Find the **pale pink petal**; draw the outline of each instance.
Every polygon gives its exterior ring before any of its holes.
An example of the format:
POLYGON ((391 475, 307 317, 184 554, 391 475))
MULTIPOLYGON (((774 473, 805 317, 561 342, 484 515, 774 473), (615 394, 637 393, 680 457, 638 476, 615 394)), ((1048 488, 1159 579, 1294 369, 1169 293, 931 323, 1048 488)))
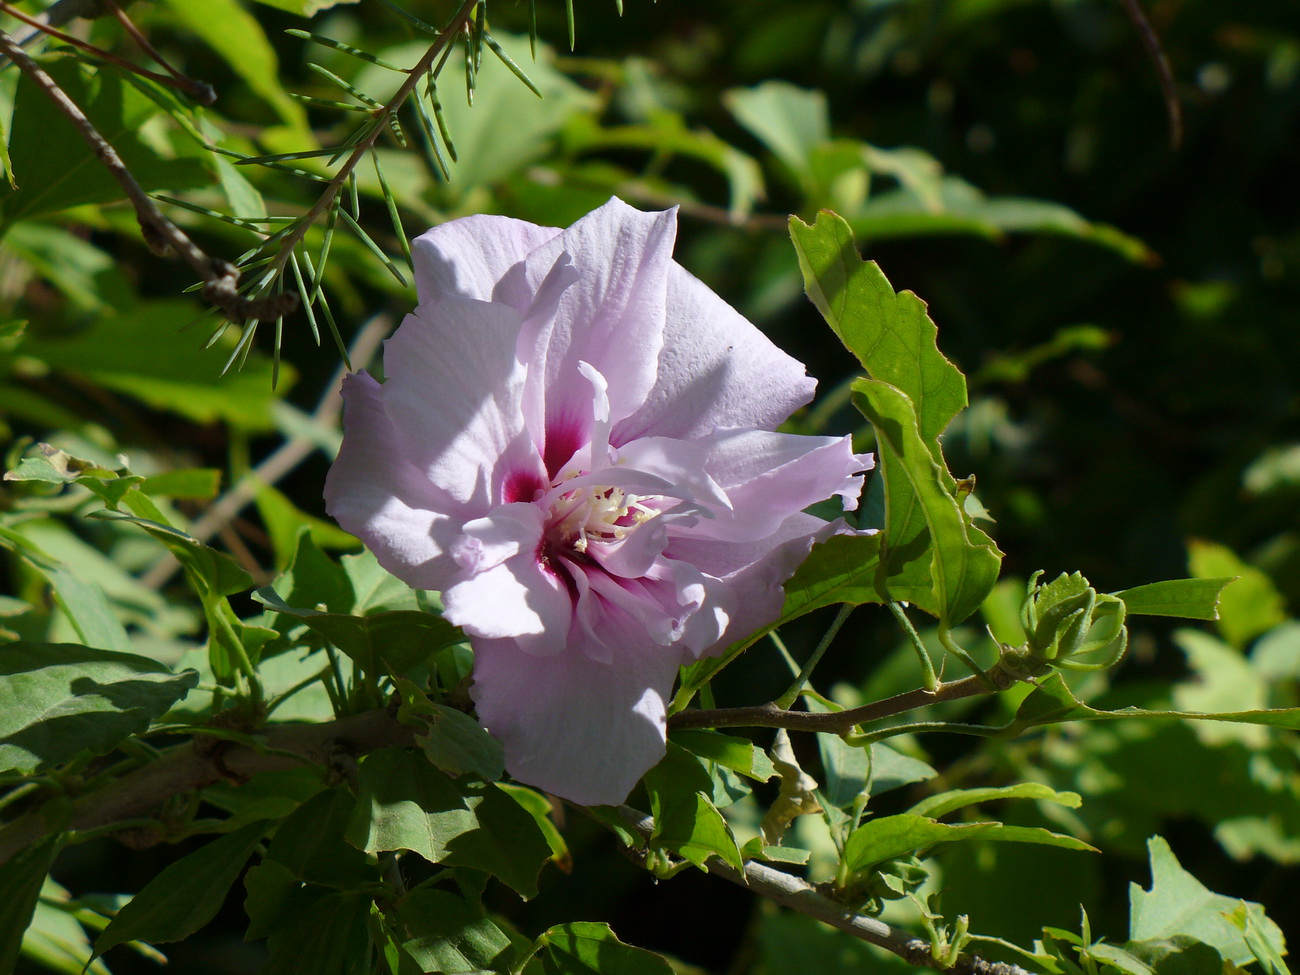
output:
MULTIPOLYGON (((617 466, 610 470, 633 469, 672 485, 671 490, 658 492, 671 497, 694 501, 724 509, 732 506, 729 497, 707 469, 710 455, 710 445, 662 437, 646 437, 625 444, 617 450, 617 466)), ((645 490, 637 493, 648 494, 656 492, 645 490)))
POLYGON ((521 220, 493 215, 475 215, 452 221, 433 228, 412 241, 412 256, 417 289, 422 302, 435 301, 447 295, 458 295, 483 301, 510 300, 515 295, 497 296, 496 291, 498 283, 512 266, 522 261, 532 251, 560 233, 558 228, 541 227, 521 220))
POLYGON ((776 532, 766 538, 744 542, 727 542, 693 537, 671 538, 664 557, 693 566, 708 576, 720 579, 727 587, 733 599, 731 617, 726 630, 713 649, 719 650, 779 617, 784 601, 783 585, 806 558, 813 544, 845 529, 843 522, 830 522, 802 513, 796 513, 785 520, 776 532))
POLYGON ((665 747, 665 704, 682 658, 674 648, 634 646, 620 648, 617 658, 607 664, 591 658, 576 639, 559 654, 544 658, 522 652, 509 641, 486 641, 475 644, 475 679, 470 691, 484 726, 504 744, 508 772, 520 781, 588 806, 622 803, 641 776, 663 756, 665 747))
POLYGON ((617 445, 648 434, 684 438, 705 436, 718 427, 774 428, 813 397, 816 382, 805 374, 804 366, 775 346, 770 340, 704 284, 675 263, 669 269, 664 339, 658 362, 656 382, 640 408, 616 425, 611 440, 617 445))
POLYGON ((552 319, 530 318, 530 330, 521 337, 520 358, 534 365, 529 374, 530 395, 541 408, 547 442, 546 457, 571 454, 570 441, 585 442, 593 418, 590 391, 580 379, 579 362, 586 361, 608 380, 612 418, 617 422, 639 407, 655 382, 656 360, 663 343, 667 278, 676 230, 675 211, 645 214, 613 199, 531 253, 525 263, 529 281, 538 289, 562 252, 568 254, 580 278, 564 291, 552 319), (561 439, 565 449, 552 451, 551 439, 561 439))
POLYGON ((720 430, 700 442, 707 449, 706 471, 725 489, 733 510, 716 512, 716 517, 689 529, 695 537, 734 541, 765 538, 775 532, 791 514, 836 495, 843 497, 847 509, 855 508, 862 484, 862 472, 874 466, 870 455, 854 455, 850 438, 812 437, 753 430, 720 430))
POLYGON ((516 556, 486 571, 476 573, 464 572, 443 592, 444 614, 449 621, 461 627, 471 636, 489 639, 515 638, 526 652, 541 655, 552 655, 560 652, 566 644, 573 613, 573 603, 566 584, 531 551, 516 556))
POLYGON ((456 570, 455 564, 443 554, 455 538, 464 507, 431 482, 407 460, 402 444, 384 407, 380 385, 365 372, 348 376, 343 383, 345 437, 340 452, 326 479, 324 494, 327 511, 347 530, 362 540, 385 568, 414 589, 441 589, 456 570))
POLYGON ((463 534, 452 544, 451 553, 459 566, 470 572, 481 572, 495 567, 522 552, 536 552, 541 543, 543 532, 544 514, 541 508, 534 504, 521 502, 504 505, 493 510, 489 516, 467 522, 463 527, 463 534))
POLYGON ((484 514, 504 499, 506 480, 530 473, 539 485, 544 475, 539 456, 524 425, 520 407, 526 369, 515 359, 515 346, 521 323, 520 315, 508 306, 454 296, 420 306, 385 344, 386 381, 381 392, 389 415, 402 440, 401 455, 425 472, 426 476, 451 496, 484 514))

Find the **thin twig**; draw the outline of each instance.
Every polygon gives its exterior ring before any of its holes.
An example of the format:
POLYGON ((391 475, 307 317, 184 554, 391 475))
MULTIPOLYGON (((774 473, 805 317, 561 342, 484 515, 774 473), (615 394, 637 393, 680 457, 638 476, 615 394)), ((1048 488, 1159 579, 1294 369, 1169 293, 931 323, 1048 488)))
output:
MULTIPOLYGON (((841 903, 827 897, 801 878, 751 860, 744 861, 743 870, 739 870, 713 856, 705 862, 705 868, 711 874, 727 880, 776 903, 814 918, 849 934, 893 953, 912 965, 960 975, 1031 975, 1028 971, 1016 965, 1002 962, 992 962, 975 955, 963 954, 953 967, 944 967, 933 956, 929 942, 875 918, 856 913, 841 903)), ((645 839, 654 834, 654 818, 624 805, 619 811, 626 824, 645 839)))
MULTIPOLYGON (((45 27, 59 27, 79 17, 92 18, 100 15, 99 0, 58 0, 54 4, 37 14, 33 15, 37 28, 19 41, 21 47, 26 48, 39 38, 45 35, 45 27)), ((8 66, 9 60, 6 56, 0 54, 0 70, 8 66)))
MULTIPOLYGON (((836 712, 813 712, 785 710, 775 702, 750 707, 690 710, 680 712, 667 718, 669 728, 681 729, 735 726, 784 728, 790 730, 843 734, 851 731, 859 725, 929 705, 990 693, 989 687, 977 675, 963 679, 940 684, 932 691, 921 688, 855 708, 836 712)), ((999 664, 987 671, 997 690, 1003 690, 1013 685, 1018 679, 999 664)))
MULTIPOLYGON (((291 472, 320 446, 317 440, 304 434, 292 438, 268 456, 236 483, 205 512, 189 529, 189 534, 200 541, 206 541, 221 530, 255 499, 259 487, 276 483, 291 472)), ((349 358, 359 366, 369 361, 392 326, 392 319, 386 315, 376 315, 364 324, 358 333, 350 350, 349 358)), ((310 419, 310 426, 317 429, 333 429, 342 409, 341 386, 347 370, 341 365, 321 397, 310 419)), ((179 568, 179 564, 169 552, 159 559, 141 578, 141 585, 156 590, 165 584, 179 568)))
POLYGON ((315 221, 331 207, 357 165, 373 148, 381 133, 388 128, 388 121, 404 103, 433 62, 457 36, 477 5, 478 0, 464 0, 460 8, 415 66, 409 69, 408 76, 385 104, 373 113, 377 122, 366 137, 358 141, 352 151, 332 178, 319 198, 289 233, 279 242, 280 250, 269 266, 275 274, 283 273, 291 254, 315 221))
POLYGON ((1183 136, 1183 122, 1181 102, 1178 95, 1172 70, 1162 44, 1137 0, 1121 0, 1128 17, 1137 29, 1148 54, 1154 63, 1164 96, 1169 120, 1171 147, 1176 150, 1180 147, 1183 136))
MULTIPOLYGON (((15 8, 7 2, 0 0, 0 11, 19 20, 56 39, 86 52, 123 70, 128 71, 162 84, 178 88, 202 104, 211 106, 216 100, 216 94, 211 85, 188 77, 177 71, 159 56, 131 23, 129 31, 146 52, 168 71, 170 75, 161 75, 126 60, 110 52, 43 23, 38 19, 15 8)), ((120 9, 113 7, 125 25, 130 23, 120 9)))
POLYGON ((168 72, 175 84, 202 104, 207 105, 215 104, 217 96, 211 85, 206 82, 188 77, 174 67, 155 49, 147 38, 131 20, 123 9, 113 0, 100 0, 100 3, 106 6, 142 51, 168 72))
POLYGON ((135 209, 145 242, 155 253, 164 254, 169 248, 186 261, 205 282, 203 295, 233 320, 242 321, 248 318, 277 318, 297 306, 297 296, 287 293, 263 299, 246 299, 238 294, 239 270, 229 262, 210 257, 159 211, 153 201, 138 184, 113 147, 95 128, 82 111, 52 78, 5 32, 0 29, 0 52, 12 60, 27 77, 50 97, 122 188, 135 209))

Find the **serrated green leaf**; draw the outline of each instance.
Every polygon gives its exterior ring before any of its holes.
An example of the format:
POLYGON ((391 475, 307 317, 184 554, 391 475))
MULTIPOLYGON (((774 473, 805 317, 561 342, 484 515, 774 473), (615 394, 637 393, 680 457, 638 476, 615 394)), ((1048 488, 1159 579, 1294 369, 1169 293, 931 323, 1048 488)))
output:
POLYGON ((528 812, 493 785, 465 778, 453 779, 430 764, 421 753, 386 747, 370 754, 360 765, 358 803, 348 829, 349 841, 370 853, 408 849, 433 862, 485 871, 497 876, 527 898, 537 893, 536 874, 550 856, 550 848, 528 812))
POLYGON ((843 856, 846 869, 853 872, 864 871, 875 865, 894 858, 923 852, 941 843, 981 840, 1037 844, 1067 849, 1097 852, 1094 848, 1078 839, 1035 827, 1010 826, 995 822, 952 824, 940 823, 931 818, 910 814, 901 814, 870 820, 857 828, 846 841, 843 856))
POLYGON ((538 954, 546 975, 672 975, 673 970, 666 960, 650 951, 625 944, 618 939, 608 925, 602 922, 572 922, 551 927, 536 940, 541 949, 538 954))
POLYGON ((511 941, 483 912, 460 897, 447 891, 428 888, 415 891, 400 901, 395 910, 388 915, 396 933, 402 938, 402 947, 420 967, 420 971, 452 973, 503 970, 507 967, 511 941))
POLYGON ((937 328, 927 315, 925 304, 911 292, 895 293, 876 263, 861 260, 850 228, 840 216, 823 210, 812 227, 792 216, 789 225, 809 298, 872 379, 887 383, 904 393, 915 407, 922 439, 938 463, 943 464, 938 439, 955 415, 967 405, 966 381, 959 370, 937 349, 937 328))
POLYGON ((378 879, 378 869, 368 863, 366 855, 345 841, 346 829, 355 810, 356 801, 346 788, 335 787, 321 791, 306 801, 280 824, 267 850, 266 859, 283 865, 297 880, 339 889, 349 889, 378 879))
POLYGON ((777 772, 767 754, 748 739, 707 730, 677 730, 672 732, 671 741, 709 762, 715 762, 740 774, 761 782, 769 781, 777 772))
POLYGON ((883 382, 862 378, 853 383, 854 401, 876 428, 881 477, 885 483, 886 510, 880 582, 892 598, 911 602, 950 626, 959 623, 975 611, 996 583, 1002 554, 990 538, 974 524, 955 495, 955 482, 944 466, 936 460, 921 434, 914 406, 905 393, 883 382), (923 568, 929 582, 921 582, 923 568))
POLYGON ((440 703, 433 703, 427 716, 430 723, 428 732, 417 739, 426 756, 437 767, 454 776, 470 773, 488 782, 496 781, 505 771, 503 746, 469 715, 440 703))
POLYGON ((174 675, 166 666, 150 658, 75 645, 16 642, 0 647, 0 771, 15 769, 24 773, 65 762, 83 749, 104 755, 129 735, 141 733, 198 684, 198 674, 193 670, 174 675))
POLYGON ((1243 930, 1224 917, 1243 903, 1255 920, 1257 930, 1266 944, 1279 954, 1284 950, 1284 939, 1278 926, 1266 917, 1261 905, 1213 893, 1182 867, 1163 837, 1153 836, 1148 841, 1152 878, 1150 891, 1135 884, 1130 885, 1130 938, 1134 941, 1190 936, 1212 946, 1226 959, 1240 966, 1254 960, 1255 954, 1246 942, 1243 930))
POLYGON ((713 791, 713 781, 701 761, 684 748, 669 742, 664 759, 645 774, 644 783, 649 796, 655 829, 649 841, 652 847, 676 853, 702 868, 708 858, 716 855, 739 870, 743 863, 734 835, 710 798, 713 791))
POLYGON ((1030 782, 1007 786, 954 790, 928 797, 907 810, 909 814, 925 816, 934 819, 938 819, 957 809, 990 801, 1016 798, 1051 801, 1072 808, 1079 808, 1082 798, 1075 792, 1059 792, 1043 784, 1030 782))
POLYGON ((842 603, 854 605, 884 602, 876 588, 876 578, 879 567, 879 555, 882 538, 879 534, 869 535, 844 535, 834 536, 814 546, 808 557, 785 585, 786 599, 779 625, 824 606, 842 603))
POLYGON ((212 841, 166 867, 118 912, 95 942, 94 953, 97 957, 115 945, 134 940, 156 943, 182 940, 208 924, 223 904, 227 893, 271 824, 261 820, 212 841))
POLYGON ((1222 592, 1236 577, 1168 580, 1135 587, 1113 594, 1124 601, 1129 614, 1165 616, 1189 619, 1214 620, 1219 619, 1219 603, 1222 592))
POLYGON ((320 887, 307 887, 293 892, 287 898, 279 921, 268 937, 269 963, 265 971, 279 975, 352 975, 365 971, 370 952, 369 921, 374 896, 372 892, 354 890, 322 893, 320 887))
POLYGON ((290 606, 268 586, 253 593, 254 599, 274 612, 299 618, 309 627, 326 638, 370 674, 390 673, 402 674, 425 661, 440 649, 464 641, 464 636, 460 630, 441 617, 419 611, 396 611, 364 616, 322 612, 290 606))
POLYGON ((13 971, 23 944, 23 935, 31 923, 44 882, 60 846, 60 838, 52 835, 10 859, 0 867, 0 975, 10 975, 13 971))

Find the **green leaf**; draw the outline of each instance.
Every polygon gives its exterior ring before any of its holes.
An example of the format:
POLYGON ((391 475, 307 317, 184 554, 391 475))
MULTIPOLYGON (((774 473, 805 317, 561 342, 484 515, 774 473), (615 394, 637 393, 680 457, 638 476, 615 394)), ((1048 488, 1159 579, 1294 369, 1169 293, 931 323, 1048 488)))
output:
POLYGON ((419 605, 415 593, 408 585, 390 574, 381 566, 368 549, 359 554, 351 556, 343 556, 340 562, 352 587, 355 600, 349 611, 358 615, 366 615, 380 611, 416 609, 419 605))
POLYGON ((157 943, 182 940, 208 924, 223 904, 227 893, 267 830, 270 823, 262 821, 249 824, 232 833, 226 834, 167 866, 118 912, 95 942, 95 957, 116 945, 135 940, 157 943))
POLYGON ((369 864, 366 855, 345 840, 346 831, 357 803, 346 788, 336 787, 319 792, 306 801, 280 824, 267 850, 266 860, 282 864, 297 880, 342 889, 358 886, 378 879, 377 869, 369 864))
POLYGON ((388 917, 403 940, 401 946, 420 967, 420 971, 453 973, 504 970, 508 964, 511 941, 483 912, 460 897, 447 891, 427 888, 414 891, 402 900, 388 917))
POLYGON ((1266 573, 1243 561, 1225 546, 1193 539, 1189 544, 1189 564, 1193 574, 1200 579, 1227 576, 1237 577, 1224 590, 1220 599, 1217 627, 1227 642, 1240 649, 1257 636, 1288 619, 1285 600, 1266 573))
POLYGON ((1014 719, 1000 730, 1005 737, 1012 737, 1036 726, 1072 721, 1115 720, 1137 718, 1218 721, 1276 727, 1300 730, 1300 708, 1262 709, 1228 712, 1203 712, 1149 709, 1129 707, 1108 711, 1095 709, 1076 699, 1058 673, 1043 679, 1021 704, 1014 719))
POLYGON ((807 295, 849 351, 853 352, 871 378, 891 385, 906 395, 915 407, 922 439, 938 464, 943 462, 937 441, 954 416, 967 405, 966 381, 959 370, 937 350, 937 326, 928 317, 925 304, 911 292, 895 293, 876 263, 861 260, 849 225, 838 215, 823 210, 812 227, 792 216, 788 227, 796 249, 807 295))
POLYGON ((1240 966, 1254 960, 1256 954, 1246 942, 1244 931, 1225 917, 1243 905, 1264 945, 1279 954, 1284 950, 1284 939, 1278 926, 1265 916, 1261 905, 1211 892, 1181 866, 1163 837, 1153 836, 1148 841, 1153 886, 1148 892, 1136 884, 1130 885, 1130 937, 1133 941, 1190 936, 1214 947, 1226 959, 1240 966))
POLYGON ((886 494, 885 558, 881 566, 883 583, 891 598, 908 601, 940 618, 947 625, 956 625, 975 611, 996 583, 1002 555, 989 537, 976 527, 955 495, 955 480, 929 450, 919 428, 914 407, 905 393, 885 383, 867 379, 853 382, 854 401, 876 428, 881 472, 886 494), (930 581, 921 583, 920 570, 925 569, 930 581))
POLYGON ((235 0, 166 0, 167 5, 186 29, 216 51, 247 84, 254 94, 273 110, 293 130, 296 138, 305 141, 312 139, 305 113, 300 105, 288 97, 283 87, 278 59, 259 22, 235 0))
POLYGON ((1126 972, 1132 971, 1137 975, 1222 975, 1225 969, 1224 959, 1215 948, 1188 935, 1166 939, 1152 939, 1144 941, 1130 941, 1121 949, 1106 945, 1095 945, 1086 950, 1089 956, 1102 959, 1126 972), (1102 953, 1108 948, 1110 953, 1102 953))
POLYGON ((777 773, 769 757, 749 739, 706 730, 678 730, 672 732, 670 740, 701 758, 716 763, 757 781, 766 782, 777 773))
MULTIPOLYGON (((16 191, 0 184, 0 200, 4 204, 0 229, 18 220, 86 204, 104 203, 124 197, 120 184, 100 162, 78 132, 41 89, 22 74, 15 94, 9 146, 16 191)), ((212 181, 205 167, 196 159, 165 159, 141 142, 135 133, 160 107, 112 71, 100 71, 89 77, 75 61, 45 61, 43 68, 83 111, 97 130, 114 148, 141 187, 147 191, 193 189, 212 181)))
POLYGON ((652 952, 625 944, 618 939, 608 925, 602 922, 574 922, 554 926, 537 938, 538 954, 546 975, 672 975, 673 969, 664 958, 652 952))
POLYGON ((440 649, 463 641, 464 637, 460 630, 441 617, 418 611, 396 611, 367 616, 357 616, 291 607, 281 599, 271 587, 265 587, 253 593, 254 599, 275 612, 299 618, 309 627, 323 636, 370 674, 390 673, 402 674, 421 664, 440 649))
POLYGON ((420 753, 387 747, 370 754, 360 765, 358 803, 347 832, 350 842, 370 853, 408 849, 434 862, 491 872, 527 898, 537 893, 536 874, 550 856, 550 848, 528 812, 495 786, 466 778, 453 779, 430 764, 420 753))
POLYGON ((567 843, 552 817, 554 807, 550 800, 540 792, 524 786, 507 783, 498 783, 498 788, 513 798, 530 814, 548 842, 552 853, 551 858, 564 873, 570 873, 573 865, 572 856, 567 843))
MULTIPOLYGON (((274 430, 270 361, 259 354, 251 353, 243 369, 219 378, 220 359, 202 355, 194 333, 178 331, 197 314, 193 302, 171 300, 143 303, 122 314, 97 316, 93 326, 67 335, 32 336, 23 344, 26 353, 52 364, 59 374, 77 374, 105 388, 131 396, 150 407, 178 414, 203 426, 225 420, 246 431, 274 430), (149 355, 139 355, 139 349, 148 347, 149 355)), ((281 390, 287 386, 282 375, 281 390)))
POLYGON ((161 497, 200 500, 208 500, 216 497, 220 486, 222 471, 212 468, 190 468, 170 471, 146 477, 139 487, 142 492, 154 497, 161 497))
POLYGON ((1008 786, 976 788, 950 791, 926 798, 909 809, 907 813, 938 819, 957 809, 994 800, 1019 798, 1050 801, 1072 808, 1078 808, 1081 804, 1081 797, 1075 792, 1058 792, 1043 784, 1030 782, 1008 786))
POLYGON ((23 935, 31 923, 45 879, 59 849, 61 840, 56 836, 50 836, 0 866, 0 975, 12 975, 23 941, 23 935))
POLYGON ((845 810, 849 809, 863 792, 868 790, 868 779, 871 774, 871 755, 867 747, 853 747, 846 743, 840 736, 826 733, 818 733, 816 737, 822 764, 824 783, 819 791, 824 803, 845 810))
POLYGON ((825 95, 819 91, 802 89, 783 81, 768 81, 753 88, 728 90, 723 96, 724 104, 742 125, 788 167, 793 175, 802 179, 809 174, 812 152, 830 139, 829 115, 825 95))
POLYGON ((0 647, 0 771, 14 769, 24 773, 62 763, 86 748, 95 754, 105 754, 130 735, 142 733, 199 682, 195 670, 175 674, 155 659, 75 645, 16 642, 0 647))
POLYGON ((841 603, 856 605, 884 602, 875 584, 879 566, 879 556, 882 537, 879 533, 871 535, 838 535, 814 546, 808 557, 784 586, 786 597, 782 615, 773 628, 821 607, 841 603))
POLYGON ((37 567, 51 584, 57 602, 83 643, 97 649, 125 651, 132 645, 124 627, 115 614, 103 589, 99 586, 82 580, 79 576, 63 566, 50 568, 37 567))
POLYGON ((277 565, 286 566, 294 556, 300 533, 305 530, 319 547, 354 548, 357 539, 340 529, 333 523, 303 512, 283 493, 272 486, 258 483, 254 502, 270 537, 277 565))
POLYGON ((245 892, 244 908, 250 922, 245 936, 246 941, 264 938, 277 929, 278 922, 292 895, 301 888, 300 882, 289 868, 274 860, 264 859, 261 863, 249 869, 244 879, 245 892))
POLYGON ((649 842, 652 847, 677 853, 701 868, 709 857, 716 855, 739 870, 743 867, 743 860, 731 829, 710 799, 713 789, 713 780, 700 760, 684 748, 670 742, 663 760, 645 774, 644 783, 648 793, 655 826, 649 842))
POLYGON ((356 4, 360 0, 257 0, 263 4, 281 10, 310 18, 319 12, 343 4, 356 4))
POLYGON ((1259 963, 1264 975, 1292 975, 1282 956, 1281 946, 1272 939, 1268 919, 1250 910, 1245 901, 1238 903, 1233 911, 1225 913, 1225 918, 1242 932, 1245 941, 1259 963))
POLYGON ((312 608, 341 614, 351 612, 357 599, 347 572, 343 567, 320 550, 308 528, 302 525, 297 531, 292 557, 284 571, 273 581, 272 590, 284 594, 283 601, 291 606, 312 608))
POLYGON ((1128 613, 1205 620, 1219 620, 1219 605, 1222 592, 1236 577, 1169 580, 1135 587, 1113 594, 1125 602, 1128 613))
POLYGON ((870 820, 857 828, 849 837, 844 848, 843 858, 847 869, 853 872, 864 871, 875 865, 897 857, 923 852, 940 843, 980 840, 1037 844, 1075 850, 1097 851, 1091 846, 1078 839, 1035 827, 1010 826, 995 822, 952 824, 940 823, 931 818, 912 814, 900 814, 870 820))
POLYGON ((440 769, 454 776, 470 773, 491 783, 504 774, 504 753, 502 745, 469 715, 440 703, 432 703, 429 716, 430 726, 428 734, 419 736, 418 741, 429 760, 440 769))
POLYGON ((275 975, 353 975, 367 970, 370 948, 368 924, 374 897, 373 892, 353 890, 320 894, 321 888, 308 887, 295 892, 288 898, 280 920, 268 937, 270 960, 266 971, 275 975))
POLYGON ((871 770, 870 787, 872 796, 921 781, 925 781, 938 775, 937 771, 926 763, 900 753, 879 742, 871 744, 871 770))

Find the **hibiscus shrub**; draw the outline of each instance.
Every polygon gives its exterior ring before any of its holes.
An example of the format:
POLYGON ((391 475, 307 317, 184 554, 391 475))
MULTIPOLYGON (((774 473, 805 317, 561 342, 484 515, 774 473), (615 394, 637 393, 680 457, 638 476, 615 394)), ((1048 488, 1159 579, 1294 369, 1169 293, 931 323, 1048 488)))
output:
MULTIPOLYGON (((1169 808, 1181 806, 1189 778, 1226 783, 1214 822, 1224 849, 1289 857, 1300 823, 1283 804, 1300 761, 1270 730, 1300 728, 1280 596, 1227 549, 1199 545, 1188 577, 1101 591, 1079 572, 1010 574, 972 476, 948 468, 944 437, 969 422, 966 376, 944 355, 925 303, 860 256, 854 228, 872 234, 1052 232, 1139 262, 1151 256, 1137 240, 1040 201, 988 199, 920 153, 832 139, 824 97, 777 81, 727 93, 728 111, 793 175, 808 222, 791 216, 773 292, 799 279, 852 376, 820 399, 805 367, 674 259, 679 211, 629 205, 610 191, 676 200, 707 219, 745 222, 762 196, 762 172, 747 154, 660 111, 642 126, 610 124, 598 96, 558 69, 545 48, 526 77, 526 41, 492 33, 482 0, 459 3, 435 30, 402 5, 386 4, 421 41, 371 54, 323 35, 294 34, 355 65, 314 66, 338 91, 287 98, 262 27, 232 2, 173 0, 155 24, 203 38, 278 122, 212 150, 218 127, 195 106, 206 90, 177 71, 141 73, 86 41, 34 61, 3 31, 0 46, 17 65, 3 228, 32 280, 25 315, 57 292, 67 334, 0 321, 4 369, 22 382, 0 407, 42 434, 10 449, 0 532, 16 584, 0 611, 0 971, 150 971, 172 951, 188 972, 661 975, 693 968, 619 939, 609 905, 620 884, 644 881, 646 901, 665 905, 694 882, 744 898, 754 936, 729 971, 927 969, 987 975, 1287 971, 1284 933, 1258 903, 1213 892, 1182 865, 1153 815, 1106 818, 1116 777, 1151 778, 1169 808), (174 298, 143 297, 91 238, 34 218, 68 208, 99 235, 136 233, 110 205, 126 185, 146 240, 188 260, 222 321, 208 337, 236 368, 217 386, 193 339, 172 334, 195 309, 174 298), (1057 877, 1119 835, 1149 861, 1150 889, 1131 885, 1126 930, 1064 929, 1039 901, 1087 898, 1057 877), (1221 637, 1179 630, 1193 676, 1134 697, 1112 690, 1107 675, 1145 635, 1152 616, 1218 622, 1221 637), (310 418, 276 397, 287 322, 336 339, 348 365, 310 418), (674 185, 573 158, 607 148, 692 156, 726 178, 730 209, 708 208, 674 185), (134 462, 115 449, 112 391, 188 425, 134 462), (236 481, 218 500, 219 470, 181 464, 182 440, 226 423, 236 481), (107 414, 71 414, 39 380, 42 362, 78 377, 107 414), (401 324, 375 317, 345 349, 339 323, 363 316, 357 297, 387 290, 401 324), (1165 768, 1138 728, 1175 728, 1191 770, 1165 768), (362 119, 333 145, 321 146, 302 106, 362 119), (318 448, 332 458, 293 499, 274 484, 318 448), (263 572, 235 518, 251 503, 276 569, 263 572), (438 99, 446 64, 463 73, 479 115, 438 99), (185 213, 220 219, 212 240, 156 209, 145 190, 185 213), (546 98, 542 108, 494 98, 508 71, 546 98), (1018 937, 981 926, 982 897, 1018 914, 1018 937), (286 442, 249 471, 249 441, 275 430, 286 442), (208 256, 184 231, 212 248, 256 237, 234 264, 208 256), (980 891, 978 862, 1000 859, 1002 890, 980 891), (872 657, 866 684, 841 681, 844 659, 872 657), (89 127, 115 138, 120 157, 81 145, 89 127), (293 177, 321 191, 307 203, 270 181, 293 177), (419 174, 399 150, 410 137, 429 157, 419 174), (489 211, 572 219, 564 230, 489 211), (68 115, 43 135, 50 94, 68 115), (408 243, 402 217, 436 223, 408 243), (898 190, 868 187, 868 170, 891 175, 898 190), (269 356, 255 340, 264 323, 275 332, 269 356), (1266 631, 1249 663, 1236 651, 1266 631)), ((577 64, 634 101, 653 90, 632 65, 577 64)), ((87 34, 111 46, 120 31, 161 60, 123 10, 87 34)), ((327 2, 279 0, 271 6, 308 16, 327 2)), ((660 946, 658 907, 635 940, 660 946)))

